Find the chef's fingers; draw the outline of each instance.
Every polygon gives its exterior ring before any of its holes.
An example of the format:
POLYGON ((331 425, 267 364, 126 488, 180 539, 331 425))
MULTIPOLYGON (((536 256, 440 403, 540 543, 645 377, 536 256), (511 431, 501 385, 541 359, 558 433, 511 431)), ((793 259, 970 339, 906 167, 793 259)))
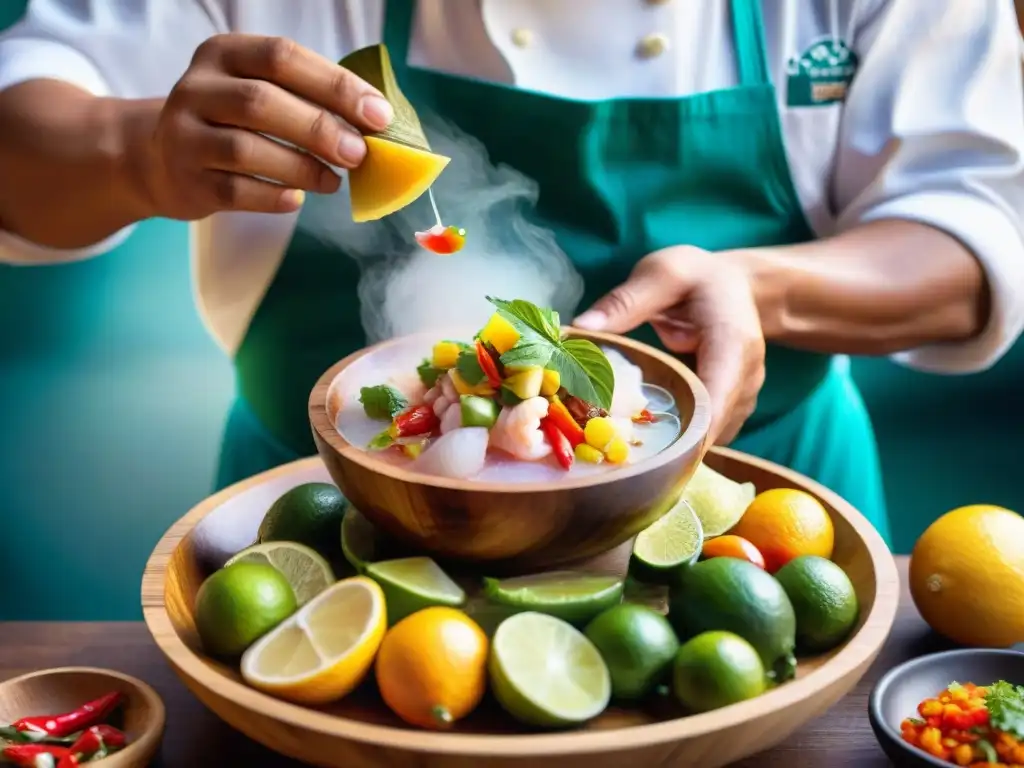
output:
POLYGON ((340 185, 340 178, 326 165, 309 154, 281 144, 251 131, 234 128, 206 127, 204 167, 268 179, 290 188, 329 194, 337 191, 340 185))
POLYGON ((229 34, 212 38, 196 54, 201 58, 207 56, 219 61, 224 70, 240 78, 263 80, 275 83, 300 97, 342 117, 354 126, 367 131, 380 131, 387 127, 393 116, 393 108, 377 89, 345 68, 287 38, 239 34, 229 34))
POLYGON ((722 320, 709 323, 701 328, 701 339, 697 354, 697 373, 708 391, 712 408, 712 417, 709 442, 727 445, 733 440, 749 416, 753 413, 765 375, 764 362, 765 345, 759 326, 722 320))
POLYGON ((203 171, 203 187, 211 197, 211 204, 222 210, 233 210, 266 213, 283 213, 292 212, 300 208, 304 199, 304 192, 244 175, 211 169, 203 171))
MULTIPOLYGON (((602 331, 612 333, 626 333, 659 316, 667 309, 686 300, 691 285, 679 273, 671 255, 665 251, 652 254, 639 261, 629 278, 597 301, 586 311, 573 321, 574 325, 585 330, 602 331)), ((684 258, 687 248, 678 248, 678 259, 684 258)))
POLYGON ((198 73, 182 79, 171 98, 186 101, 190 110, 201 119, 211 124, 238 127, 265 134, 297 147, 336 166, 350 168, 357 166, 365 156, 366 146, 362 136, 344 124, 326 109, 312 104, 265 80, 232 78, 213 73, 198 73))

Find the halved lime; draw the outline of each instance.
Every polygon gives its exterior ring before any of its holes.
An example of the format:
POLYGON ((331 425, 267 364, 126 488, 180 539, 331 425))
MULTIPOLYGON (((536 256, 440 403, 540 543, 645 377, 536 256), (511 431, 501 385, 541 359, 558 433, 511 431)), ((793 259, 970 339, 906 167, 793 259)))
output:
POLYGON ((600 714, 608 705, 611 694, 611 682, 608 669, 596 647, 579 630, 558 618, 535 612, 523 612, 506 619, 498 628, 493 638, 489 662, 489 672, 492 690, 500 705, 513 717, 527 724, 544 727, 559 727, 582 723, 600 714))
POLYGON ((612 576, 572 571, 554 571, 546 573, 500 580, 489 578, 484 579, 484 594, 491 602, 525 611, 532 611, 551 615, 577 625, 585 624, 602 612, 621 602, 624 588, 623 580, 612 576))
POLYGON ((701 523, 691 506, 681 498, 672 509, 638 535, 634 543, 629 573, 639 580, 655 583, 666 583, 679 568, 695 563, 700 554, 704 536, 701 523))
POLYGON ((413 557, 368 564, 366 574, 380 585, 385 595, 389 626, 393 626, 407 616, 425 608, 433 606, 462 607, 466 600, 465 592, 429 557, 413 557))
POLYGON ((292 587, 299 607, 304 604, 336 581, 335 575, 327 561, 313 549, 305 545, 288 541, 276 541, 257 544, 242 551, 230 559, 225 567, 241 562, 264 564, 269 564, 281 573, 292 587))
POLYGON ((688 483, 682 496, 692 507, 702 525, 704 536, 710 538, 724 534, 737 524, 756 495, 754 483, 738 483, 724 476, 701 463, 688 483))
POLYGON ((377 559, 376 555, 378 534, 373 525, 356 509, 350 506, 347 511, 341 525, 341 546, 344 557, 359 574, 364 573, 368 565, 377 559))

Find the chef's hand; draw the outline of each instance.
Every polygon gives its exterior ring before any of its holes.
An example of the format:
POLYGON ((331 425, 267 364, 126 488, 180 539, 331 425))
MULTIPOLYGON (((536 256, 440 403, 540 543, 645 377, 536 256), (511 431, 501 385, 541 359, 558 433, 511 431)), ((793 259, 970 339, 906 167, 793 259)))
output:
POLYGON ((348 70, 286 38, 227 33, 209 39, 198 48, 189 67, 162 105, 146 155, 144 184, 160 216, 192 220, 226 209, 266 212, 285 212, 297 209, 303 199, 299 189, 330 194, 339 188, 340 180, 327 164, 351 169, 361 162, 367 149, 361 135, 335 118, 340 117, 352 126, 369 131, 383 130, 392 119, 392 108, 377 90, 348 70))
POLYGON ((681 354, 696 353, 698 374, 708 390, 712 405, 711 443, 729 444, 754 409, 759 391, 764 381, 765 343, 749 275, 743 267, 723 254, 713 254, 695 247, 677 246, 654 252, 639 261, 627 281, 606 295, 573 322, 579 328, 624 334, 650 321, 668 350, 681 354))

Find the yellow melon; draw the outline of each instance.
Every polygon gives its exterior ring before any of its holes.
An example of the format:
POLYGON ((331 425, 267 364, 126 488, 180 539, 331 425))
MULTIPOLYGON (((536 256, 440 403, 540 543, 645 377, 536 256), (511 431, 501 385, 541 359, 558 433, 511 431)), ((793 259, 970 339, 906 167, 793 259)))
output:
POLYGON ((365 137, 367 152, 363 162, 349 173, 352 218, 356 223, 376 220, 400 210, 421 196, 437 178, 449 162, 450 158, 389 140, 372 136, 365 137))

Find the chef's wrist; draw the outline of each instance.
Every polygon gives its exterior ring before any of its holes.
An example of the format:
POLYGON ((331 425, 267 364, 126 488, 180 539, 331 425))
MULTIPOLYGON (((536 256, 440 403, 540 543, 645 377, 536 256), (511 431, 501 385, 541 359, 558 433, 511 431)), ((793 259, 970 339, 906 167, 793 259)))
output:
POLYGON ((747 275, 766 340, 777 340, 785 335, 788 302, 794 285, 798 279, 798 273, 791 257, 787 257, 782 248, 754 248, 721 252, 715 257, 726 258, 741 268, 742 272, 747 275))
POLYGON ((99 108, 107 110, 110 123, 111 151, 116 167, 117 189, 126 216, 134 222, 161 216, 158 191, 161 177, 158 155, 155 149, 155 130, 163 103, 162 99, 137 100, 133 99, 103 99, 104 104, 99 108))

